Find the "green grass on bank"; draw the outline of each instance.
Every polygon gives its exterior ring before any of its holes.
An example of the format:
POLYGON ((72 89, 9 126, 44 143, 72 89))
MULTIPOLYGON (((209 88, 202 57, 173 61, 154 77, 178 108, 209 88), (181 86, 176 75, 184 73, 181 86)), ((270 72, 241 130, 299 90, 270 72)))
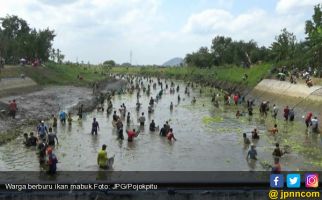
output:
POLYGON ((64 64, 60 65, 52 63, 47 63, 45 67, 17 66, 8 66, 4 69, 2 71, 0 75, 1 78, 16 77, 20 77, 21 74, 25 74, 27 76, 31 78, 35 81, 40 85, 71 85, 84 86, 97 81, 103 80, 107 78, 107 76, 103 74, 101 69, 97 67, 87 67, 72 65, 66 65, 64 64), (84 78, 80 81, 77 77, 78 75, 84 78))
MULTIPOLYGON (((158 76, 162 77, 180 79, 198 82, 211 83, 218 81, 225 81, 250 87, 254 87, 260 80, 268 75, 272 66, 269 64, 260 64, 252 67, 248 69, 239 67, 217 67, 206 69, 187 67, 161 68, 151 67, 113 67, 110 72, 122 74, 137 74, 149 76, 158 76), (243 75, 245 74, 249 75, 247 80, 243 80, 243 75)), ((17 66, 9 66, 4 69, 0 75, 0 77, 19 77, 21 73, 31 78, 40 85, 77 85, 82 86, 87 85, 96 81, 99 81, 107 78, 102 68, 98 66, 82 66, 61 64, 47 63, 45 67, 17 66), (76 79, 79 74, 84 79, 82 80, 76 79)))
POLYGON ((115 67, 110 70, 114 73, 127 74, 138 74, 152 76, 161 76, 171 78, 175 78, 188 80, 195 81, 199 81, 211 83, 217 80, 221 81, 225 81, 243 85, 251 87, 255 86, 261 79, 268 75, 272 66, 271 64, 263 64, 254 66, 249 69, 238 67, 218 67, 207 69, 203 69, 187 67, 169 68, 137 67, 115 67), (243 80, 243 76, 246 72, 249 78, 245 81, 243 80))

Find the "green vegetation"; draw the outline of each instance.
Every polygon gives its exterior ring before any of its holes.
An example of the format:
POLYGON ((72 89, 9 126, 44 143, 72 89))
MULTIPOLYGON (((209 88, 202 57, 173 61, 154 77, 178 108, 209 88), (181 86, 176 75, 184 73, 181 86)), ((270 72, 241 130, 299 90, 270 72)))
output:
POLYGON ((290 67, 294 66, 303 69, 309 65, 320 70, 322 70, 322 5, 321 4, 314 6, 314 13, 311 20, 307 20, 305 24, 305 33, 307 36, 304 41, 297 41, 296 36, 285 29, 283 29, 279 35, 275 37, 275 41, 268 47, 262 46, 260 48, 254 40, 246 42, 242 40, 236 41, 229 37, 220 36, 216 36, 212 41, 210 50, 206 47, 202 47, 197 51, 186 55, 185 60, 187 65, 201 68, 205 68, 213 66, 219 66, 232 65, 248 67, 259 62, 260 61, 274 63, 278 66, 282 66, 284 65, 290 67))
POLYGON ((201 81, 209 83, 213 83, 215 81, 225 81, 251 87, 255 86, 260 80, 269 74, 271 68, 271 64, 263 64, 254 66, 249 69, 237 67, 220 67, 206 68, 204 69, 191 67, 169 68, 143 67, 119 67, 93 66, 69 64, 58 64, 50 62, 45 67, 37 66, 39 67, 23 66, 9 66, 1 71, 0 78, 11 77, 19 77, 23 74, 31 78, 40 85, 71 85, 86 86, 96 81, 100 81, 108 78, 107 74, 110 72, 112 73, 125 74, 137 74, 151 76, 156 76, 186 80, 194 81, 198 82, 201 81), (244 73, 248 75, 247 80, 243 80, 244 73), (82 81, 77 77, 82 77, 82 81))
POLYGON ((187 67, 173 68, 166 68, 144 67, 131 67, 127 68, 123 67, 113 67, 110 71, 114 73, 125 74, 138 74, 152 76, 160 76, 170 78, 175 78, 189 80, 199 82, 201 81, 211 83, 215 81, 225 81, 240 84, 251 87, 256 85, 260 80, 269 74, 271 68, 271 64, 261 64, 252 67, 248 69, 247 68, 233 67, 224 67, 202 68, 187 67), (247 73, 248 77, 247 80, 243 80, 243 75, 247 73))
POLYGON ((4 144, 16 138, 19 134, 18 134, 19 132, 15 130, 15 131, 8 132, 7 134, 1 134, 0 139, 0 145, 4 144))
POLYGON ((47 63, 45 67, 17 66, 10 66, 2 70, 0 77, 19 77, 22 73, 31 78, 35 81, 40 85, 70 85, 85 86, 96 81, 107 79, 107 77, 104 72, 103 68, 94 67, 82 66, 61 64, 47 63), (80 75, 81 79, 78 78, 80 75))
POLYGON ((265 47, 258 47, 257 43, 252 40, 248 42, 240 41, 233 41, 231 37, 217 36, 212 40, 211 50, 206 47, 202 47, 196 52, 191 53, 186 55, 185 62, 190 66, 194 66, 202 68, 206 68, 212 66, 235 65, 239 66, 248 67, 253 64, 262 61, 269 62, 269 49, 265 47))
POLYGON ((50 50, 52 46, 52 42, 55 36, 54 31, 47 29, 38 31, 34 28, 30 28, 26 21, 16 16, 7 16, 4 18, 0 18, 0 57, 4 58, 7 64, 15 64, 20 62, 18 61, 22 58, 26 59, 27 61, 31 61, 37 58, 43 61, 47 61, 50 54, 50 50))
POLYGON ((89 66, 70 63, 62 64, 64 56, 59 49, 52 49, 52 42, 55 36, 53 31, 47 29, 38 31, 29 27, 26 21, 15 16, 8 16, 0 19, 0 56, 5 58, 6 63, 17 63, 21 57, 25 57, 27 61, 31 61, 36 58, 46 61, 51 60, 45 67, 20 67, 5 69, 0 76, 1 77, 19 76, 23 74, 30 77, 39 84, 43 85, 54 84, 63 85, 67 84, 80 85, 86 85, 95 81, 105 79, 108 72, 127 74, 137 74, 153 76, 161 76, 171 78, 176 78, 198 82, 213 83, 217 81, 225 81, 249 87, 255 86, 261 79, 265 77, 273 70, 272 65, 266 63, 274 63, 275 66, 285 65, 290 67, 295 66, 299 68, 303 68, 309 65, 322 72, 322 53, 322 7, 320 4, 314 7, 314 13, 311 20, 306 21, 305 28, 305 32, 307 36, 306 40, 298 42, 295 35, 283 29, 280 35, 276 36, 275 40, 269 48, 263 46, 259 47, 255 41, 251 40, 247 42, 241 40, 235 42, 232 38, 221 36, 217 36, 212 40, 210 50, 206 47, 202 47, 196 52, 186 55, 185 59, 186 67, 174 68, 138 67, 120 67, 112 60, 105 61, 103 65, 95 66, 89 66), (244 77, 245 73, 248 77, 244 77))
POLYGON ((10 130, 5 133, 7 134, 0 134, 0 145, 4 144, 16 138, 17 138, 22 131, 21 129, 23 128, 16 128, 11 130, 10 130))
POLYGON ((111 60, 106 60, 108 61, 104 61, 103 64, 104 65, 113 67, 117 65, 116 64, 115 61, 111 60))

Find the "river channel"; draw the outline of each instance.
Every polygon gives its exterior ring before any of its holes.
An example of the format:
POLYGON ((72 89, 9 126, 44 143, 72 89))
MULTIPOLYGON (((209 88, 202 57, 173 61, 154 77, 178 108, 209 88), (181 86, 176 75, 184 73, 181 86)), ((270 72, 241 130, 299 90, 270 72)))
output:
MULTIPOLYGON (((170 94, 169 89, 165 90, 164 95, 154 107, 154 113, 148 114, 148 105, 150 97, 154 97, 161 89, 159 84, 156 89, 151 88, 151 94, 148 96, 141 91, 141 98, 142 108, 138 113, 135 108, 136 102, 136 91, 132 94, 116 94, 112 99, 114 109, 118 110, 123 102, 131 114, 131 125, 127 128, 138 128, 138 118, 141 112, 145 113, 147 119, 145 127, 133 142, 127 142, 125 133, 125 140, 117 140, 116 130, 112 125, 112 114, 95 110, 86 114, 82 120, 74 120, 71 126, 58 123, 57 132, 59 143, 54 150, 59 160, 58 171, 98 171, 96 160, 97 153, 103 144, 107 145, 108 156, 115 155, 114 170, 119 171, 247 171, 251 170, 260 171, 267 170, 262 163, 273 163, 272 151, 277 140, 282 145, 290 142, 295 149, 281 158, 282 170, 321 170, 320 166, 311 162, 318 162, 319 157, 315 158, 313 154, 309 159, 301 150, 309 147, 315 150, 312 154, 321 153, 321 141, 320 136, 303 135, 304 129, 298 129, 298 125, 279 121, 280 136, 274 137, 267 132, 267 123, 260 118, 256 106, 255 114, 251 120, 247 115, 236 119, 235 113, 237 109, 244 110, 243 106, 229 106, 223 105, 222 96, 219 108, 214 107, 211 102, 211 95, 215 90, 211 88, 203 88, 200 94, 200 85, 190 90, 190 97, 183 92, 187 84, 182 81, 175 81, 175 86, 180 85, 180 93, 170 94), (251 131, 257 127, 260 134, 260 140, 255 143, 259 160, 255 163, 249 163, 245 160, 248 148, 243 145, 242 133, 251 131), (173 129, 177 141, 170 142, 165 138, 160 136, 158 132, 150 132, 148 126, 152 119, 161 127, 167 120, 173 129), (100 130, 97 136, 90 135, 91 125, 94 116, 100 124, 100 130), (174 102, 174 109, 170 112, 170 102, 174 102), (197 99, 195 104, 191 103, 193 96, 197 99), (181 95, 181 100, 178 104, 177 95, 181 95)), ((23 136, 0 147, 0 171, 38 171, 40 168, 35 148, 26 148, 23 144, 23 136)), ((47 121, 48 126, 53 122, 47 121)), ((170 80, 167 81, 170 89, 170 80)), ((272 121, 271 117, 265 120, 272 121)), ((247 137, 252 137, 249 132, 247 137)), ((147 79, 143 83, 147 85, 147 79)), ((104 107, 108 107, 106 101, 104 107)))

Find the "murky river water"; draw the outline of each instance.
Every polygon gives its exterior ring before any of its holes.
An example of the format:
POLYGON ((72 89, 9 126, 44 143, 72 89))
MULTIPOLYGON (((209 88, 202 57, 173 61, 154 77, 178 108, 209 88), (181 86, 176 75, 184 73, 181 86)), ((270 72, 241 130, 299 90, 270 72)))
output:
MULTIPOLYGON (((149 99, 160 91, 159 84, 156 90, 151 89, 151 96, 142 93, 140 101, 143 105, 139 113, 135 110, 136 98, 136 91, 132 94, 115 95, 112 100, 115 111, 124 103, 131 114, 131 128, 139 126, 137 120, 141 112, 145 113, 147 119, 145 128, 133 142, 128 142, 124 132, 125 140, 121 141, 117 140, 116 130, 112 125, 112 114, 108 115, 104 112, 94 111, 86 114, 82 121, 74 120, 71 126, 58 124, 57 132, 59 143, 54 150, 59 160, 58 171, 94 171, 98 170, 96 163, 97 152, 103 144, 107 144, 108 156, 115 155, 114 170, 121 171, 200 171, 232 171, 265 170, 260 163, 267 162, 272 164, 273 160, 272 155, 275 141, 279 141, 283 144, 290 140, 295 141, 298 148, 312 147, 317 152, 321 152, 321 139, 303 134, 304 130, 299 130, 297 125, 287 124, 283 121, 278 122, 281 130, 277 139, 269 135, 266 130, 266 125, 273 122, 262 123, 257 114, 249 121, 247 116, 236 120, 235 113, 237 108, 233 106, 223 106, 222 101, 219 109, 212 106, 209 94, 199 92, 200 88, 191 89, 190 98, 183 93, 186 85, 182 82, 176 82, 180 87, 181 102, 179 104, 177 99, 178 93, 170 94, 168 88, 161 99, 155 106, 155 112, 149 115, 147 111, 149 99), (256 144, 259 160, 255 165, 250 165, 245 159, 247 151, 244 147, 241 133, 250 131, 256 127, 260 130, 261 138, 256 144), (170 142, 165 137, 160 137, 158 132, 150 132, 148 126, 152 118, 160 127, 168 120, 178 141, 170 142), (92 118, 96 117, 100 125, 100 130, 97 136, 90 134, 92 118), (169 108, 171 100, 175 105, 172 113, 169 108), (194 96, 197 97, 197 103, 192 105, 191 101, 194 96)), ((0 170, 14 170, 35 171, 40 170, 35 148, 26 148, 22 143, 24 138, 20 137, 15 140, 0 147, 0 170)), ((304 159, 306 155, 300 152, 301 148, 284 156, 281 160, 283 170, 305 170, 322 169, 322 167, 312 165, 312 159, 304 159)))

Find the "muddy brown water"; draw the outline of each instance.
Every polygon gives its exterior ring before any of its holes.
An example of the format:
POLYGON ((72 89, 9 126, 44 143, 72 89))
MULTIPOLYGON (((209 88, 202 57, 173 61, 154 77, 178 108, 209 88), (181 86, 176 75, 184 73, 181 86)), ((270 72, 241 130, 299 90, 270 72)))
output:
MULTIPOLYGON (((286 144, 288 139, 294 141, 300 147, 281 158, 283 170, 318 170, 322 167, 312 165, 312 158, 303 153, 300 148, 306 148, 310 145, 316 150, 321 151, 321 139, 305 136, 304 131, 298 129, 296 124, 286 124, 282 121, 278 121, 283 136, 273 137, 266 132, 267 124, 273 124, 270 118, 265 122, 259 118, 257 113, 250 121, 247 116, 236 119, 235 114, 237 108, 233 106, 223 106, 222 101, 219 108, 212 107, 210 95, 204 93, 200 95, 199 88, 193 89, 189 98, 184 93, 185 83, 177 81, 180 86, 181 101, 178 105, 177 97, 178 93, 170 94, 168 88, 161 99, 155 106, 155 112, 149 115, 147 111, 149 99, 160 91, 159 84, 156 90, 151 89, 151 95, 141 94, 140 102, 144 105, 138 113, 135 108, 136 100, 136 92, 129 94, 115 95, 112 100, 115 110, 119 109, 123 102, 131 114, 131 124, 128 128, 138 128, 137 120, 141 112, 145 113, 147 120, 144 128, 134 142, 123 141, 117 140, 116 130, 112 125, 112 114, 108 115, 104 112, 95 111, 87 113, 82 120, 75 119, 71 126, 58 123, 57 132, 59 143, 54 150, 59 160, 58 171, 94 171, 98 170, 96 159, 97 153, 103 144, 107 144, 107 151, 109 156, 115 155, 114 170, 121 171, 230 171, 268 170, 261 163, 273 163, 272 153, 276 140, 286 144), (247 151, 243 144, 242 133, 251 131, 255 126, 259 129, 261 136, 260 140, 256 143, 259 161, 249 164, 245 159, 247 151), (160 137, 158 132, 149 132, 148 125, 153 118, 159 126, 168 120, 178 141, 170 142, 165 137, 160 137), (100 130, 97 136, 90 134, 93 117, 96 117, 100 125, 100 130), (194 96, 197 97, 197 103, 192 105, 191 101, 194 96), (172 112, 169 108, 171 100, 175 105, 172 112), (305 139, 301 140, 299 135, 305 139)), ((22 143, 24 138, 20 137, 0 147, 0 171, 36 171, 41 170, 37 157, 35 148, 26 148, 22 143)), ((244 110, 240 105, 239 109, 244 110)))

